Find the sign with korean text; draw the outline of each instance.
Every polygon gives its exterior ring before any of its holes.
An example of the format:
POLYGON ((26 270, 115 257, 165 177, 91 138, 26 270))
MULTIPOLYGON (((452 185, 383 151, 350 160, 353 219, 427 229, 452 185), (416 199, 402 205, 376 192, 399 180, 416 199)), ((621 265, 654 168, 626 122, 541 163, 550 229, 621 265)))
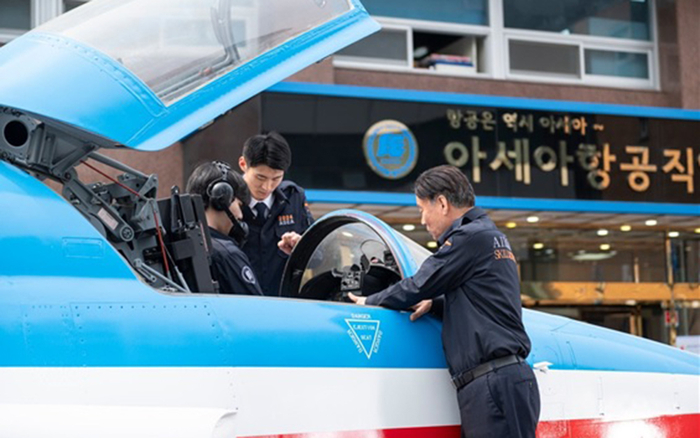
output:
POLYGON ((700 203, 700 121, 550 111, 478 107, 464 105, 393 101, 359 98, 267 93, 263 97, 263 130, 279 130, 290 142, 295 158, 289 177, 307 188, 391 192, 411 192, 416 177, 424 170, 442 164, 452 164, 462 169, 474 184, 477 195, 528 198, 580 199, 649 202, 700 203), (298 111, 287 111, 290 99, 295 99, 298 111))

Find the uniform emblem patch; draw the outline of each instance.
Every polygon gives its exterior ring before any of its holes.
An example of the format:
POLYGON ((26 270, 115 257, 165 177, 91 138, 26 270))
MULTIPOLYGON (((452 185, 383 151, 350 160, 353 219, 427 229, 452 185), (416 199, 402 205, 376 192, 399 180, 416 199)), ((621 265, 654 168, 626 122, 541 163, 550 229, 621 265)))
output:
POLYGON ((253 272, 250 267, 246 266, 244 266, 241 273, 243 279, 247 282, 251 284, 256 284, 256 280, 254 275, 253 272))

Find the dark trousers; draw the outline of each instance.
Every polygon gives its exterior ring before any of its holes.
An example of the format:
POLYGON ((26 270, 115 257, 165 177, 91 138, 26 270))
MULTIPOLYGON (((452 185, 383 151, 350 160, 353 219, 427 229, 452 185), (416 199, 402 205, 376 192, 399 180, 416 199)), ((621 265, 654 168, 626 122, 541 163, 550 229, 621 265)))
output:
POLYGON ((527 362, 522 362, 497 369, 472 381, 457 392, 461 418, 462 438, 534 438, 540 412, 540 399, 537 383, 533 372, 527 362))

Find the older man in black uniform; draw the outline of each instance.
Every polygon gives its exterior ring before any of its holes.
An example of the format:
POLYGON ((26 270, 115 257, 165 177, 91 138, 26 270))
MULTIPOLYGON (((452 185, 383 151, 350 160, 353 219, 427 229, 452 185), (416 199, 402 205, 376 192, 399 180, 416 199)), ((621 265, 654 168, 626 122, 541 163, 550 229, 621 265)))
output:
POLYGON ((519 281, 516 262, 507 238, 499 231, 483 210, 474 206, 474 192, 466 176, 454 166, 441 166, 429 170, 420 175, 415 184, 416 201, 421 213, 421 219, 428 231, 441 245, 440 249, 426 260, 415 275, 367 298, 349 295, 358 304, 379 305, 397 309, 413 308, 412 321, 430 310, 443 317, 443 344, 450 372, 456 389, 461 415, 462 437, 534 438, 540 410, 538 386, 533 372, 525 360, 532 346, 522 323, 519 281))
POLYGON ((291 150, 285 139, 278 133, 272 132, 265 135, 257 135, 250 138, 245 142, 242 155, 239 159, 239 165, 252 196, 250 203, 243 208, 244 219, 250 228, 250 235, 243 249, 250 259, 254 272, 261 282, 261 287, 264 294, 273 296, 278 295, 283 272, 288 256, 302 234, 312 223, 313 219, 308 209, 303 189, 291 181, 283 181, 284 175, 291 164, 291 150))

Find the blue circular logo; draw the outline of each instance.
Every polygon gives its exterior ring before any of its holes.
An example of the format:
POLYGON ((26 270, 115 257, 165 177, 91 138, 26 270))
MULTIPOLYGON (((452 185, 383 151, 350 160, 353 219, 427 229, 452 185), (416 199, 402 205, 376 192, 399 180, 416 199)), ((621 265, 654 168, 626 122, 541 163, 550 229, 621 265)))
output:
POLYGON ((409 174, 415 167, 418 157, 418 148, 417 141, 408 127, 402 123, 394 120, 386 120, 373 124, 366 133, 363 142, 363 148, 368 164, 374 172, 386 179, 399 179, 409 174))

